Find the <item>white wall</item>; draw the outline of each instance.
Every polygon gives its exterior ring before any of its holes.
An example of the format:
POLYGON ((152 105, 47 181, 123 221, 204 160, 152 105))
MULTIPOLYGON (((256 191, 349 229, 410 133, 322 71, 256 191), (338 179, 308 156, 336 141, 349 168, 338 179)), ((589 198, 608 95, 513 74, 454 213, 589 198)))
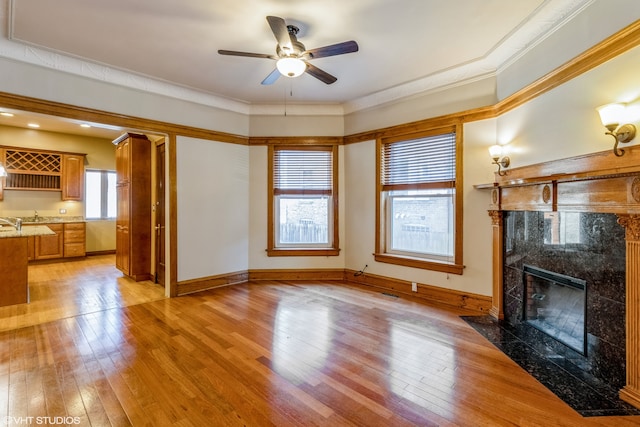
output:
POLYGON ((278 136, 282 137, 299 136, 344 136, 344 118, 340 115, 307 116, 287 115, 252 115, 250 119, 250 136, 278 136))
MULTIPOLYGON (((112 74, 105 71, 105 75, 96 74, 95 79, 85 78, 58 70, 4 58, 0 54, 0 69, 2 73, 0 80, 0 91, 40 99, 48 100, 110 112, 195 127, 248 136, 249 128, 249 116, 199 103, 184 101, 176 98, 145 92, 146 87, 153 88, 153 84, 135 76, 127 76, 126 83, 138 84, 139 89, 122 86, 100 80, 112 74)), ((51 60, 58 61, 66 65, 63 56, 56 57, 51 60)), ((8 42, 0 37, 0 50, 8 42)), ((24 52, 31 52, 23 47, 24 52)))
POLYGON ((249 150, 247 146, 209 141, 183 137, 177 137, 177 216, 178 238, 178 280, 182 281, 248 270, 249 236, 249 150))
POLYGON ((586 7, 563 26, 533 46, 523 55, 518 56, 515 61, 498 70, 498 98, 502 100, 545 75, 625 27, 631 24, 640 18, 640 2, 636 0, 595 0, 588 3, 586 7))
POLYGON ((462 84, 462 83, 416 95, 402 101, 385 104, 351 113, 345 116, 345 134, 351 134, 403 124, 424 119, 463 111, 495 104, 497 100, 496 95, 496 75, 491 76, 482 78, 462 84))
MULTIPOLYGON (((614 141, 612 137, 604 135, 605 130, 600 121, 596 107, 612 102, 627 102, 638 103, 640 99, 640 74, 637 69, 640 62, 640 46, 623 54, 516 109, 501 116, 498 120, 498 138, 501 143, 507 143, 513 168, 547 161, 612 149, 614 141)), ((640 116, 630 121, 640 127, 640 116)), ((634 145, 640 143, 640 137, 625 145, 634 145)))

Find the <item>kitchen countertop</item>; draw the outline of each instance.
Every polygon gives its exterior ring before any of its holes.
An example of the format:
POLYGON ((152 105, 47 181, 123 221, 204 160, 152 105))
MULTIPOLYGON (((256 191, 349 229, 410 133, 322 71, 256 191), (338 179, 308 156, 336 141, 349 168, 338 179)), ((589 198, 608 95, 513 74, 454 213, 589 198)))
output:
POLYGON ((0 238, 25 237, 33 236, 52 235, 57 234, 50 229, 50 228, 45 225, 31 226, 27 227, 23 227, 21 231, 19 231, 14 227, 7 225, 3 225, 0 229, 0 238))
MULTIPOLYGON (((17 217, 22 219, 23 225, 41 224, 52 223, 69 223, 86 222, 85 218, 81 216, 38 216, 37 221, 35 217, 17 217)), ((15 221, 15 217, 9 218, 13 221, 15 221)))

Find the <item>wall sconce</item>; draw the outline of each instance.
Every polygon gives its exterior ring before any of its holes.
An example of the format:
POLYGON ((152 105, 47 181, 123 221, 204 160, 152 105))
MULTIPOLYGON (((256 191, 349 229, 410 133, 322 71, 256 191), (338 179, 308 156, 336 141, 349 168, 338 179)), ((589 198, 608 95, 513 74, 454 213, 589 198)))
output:
POLYGON ((492 163, 498 165, 498 170, 497 172, 499 176, 504 176, 508 173, 500 168, 508 168, 510 164, 510 158, 507 156, 502 156, 503 152, 503 147, 499 145, 494 145, 489 147, 489 151, 490 155, 493 160, 492 163))
POLYGON ((602 124, 609 130, 604 134, 614 136, 615 142, 613 149, 614 154, 619 157, 624 155, 624 150, 618 148, 618 143, 626 143, 631 141, 635 138, 636 128, 633 124, 626 124, 620 125, 621 119, 625 114, 625 104, 617 104, 608 104, 597 108, 602 124))

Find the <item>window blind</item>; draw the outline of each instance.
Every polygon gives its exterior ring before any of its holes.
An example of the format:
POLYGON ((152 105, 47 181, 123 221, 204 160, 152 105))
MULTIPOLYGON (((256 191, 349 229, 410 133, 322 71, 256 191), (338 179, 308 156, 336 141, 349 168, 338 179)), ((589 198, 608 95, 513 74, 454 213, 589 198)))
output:
POLYGON ((383 189, 388 190, 402 186, 413 185, 418 187, 445 187, 450 188, 455 186, 456 166, 456 133, 448 133, 429 137, 383 144, 381 152, 381 178, 383 189))
POLYGON ((274 178, 273 182, 275 194, 320 194, 331 195, 333 183, 333 164, 332 151, 328 150, 298 150, 278 149, 274 151, 274 178))

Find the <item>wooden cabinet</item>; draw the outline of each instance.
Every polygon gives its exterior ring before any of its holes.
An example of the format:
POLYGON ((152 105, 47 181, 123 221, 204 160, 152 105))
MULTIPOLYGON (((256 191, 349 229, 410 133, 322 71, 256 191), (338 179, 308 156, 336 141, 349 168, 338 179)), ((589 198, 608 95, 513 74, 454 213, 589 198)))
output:
POLYGON ((84 164, 85 154, 50 151, 17 147, 2 146, 0 150, 0 161, 6 169, 7 176, 0 179, 0 200, 3 200, 4 190, 23 190, 54 191, 61 192, 61 199, 80 201, 84 196, 84 164))
POLYGON ((64 154, 62 155, 61 198, 64 201, 79 201, 83 200, 84 194, 84 164, 85 156, 77 154, 64 154))
POLYGON ((27 303, 29 295, 28 290, 27 244, 27 237, 0 238, 0 241, 0 273, 0 307, 15 304, 27 303))
MULTIPOLYGON (((86 225, 83 221, 78 223, 41 223, 56 233, 55 235, 35 236, 31 236, 27 237, 27 258, 29 261, 34 260, 44 260, 86 256, 86 225)), ((28 227, 31 225, 26 225, 23 227, 28 227)))
POLYGON ((65 258, 86 256, 86 223, 64 223, 63 242, 63 255, 65 258))
POLYGON ((36 236, 35 241, 35 254, 34 259, 39 260, 61 258, 63 257, 63 231, 64 227, 63 224, 44 224, 57 234, 53 235, 36 236))
POLYGON ((126 134, 113 141, 116 145, 117 205, 116 234, 116 267, 126 275, 137 281, 151 279, 151 223, 152 219, 151 204, 151 143, 145 135, 126 134))
POLYGON ((27 241, 27 260, 30 261, 35 260, 35 241, 36 237, 34 236, 28 236, 26 237, 27 241))

